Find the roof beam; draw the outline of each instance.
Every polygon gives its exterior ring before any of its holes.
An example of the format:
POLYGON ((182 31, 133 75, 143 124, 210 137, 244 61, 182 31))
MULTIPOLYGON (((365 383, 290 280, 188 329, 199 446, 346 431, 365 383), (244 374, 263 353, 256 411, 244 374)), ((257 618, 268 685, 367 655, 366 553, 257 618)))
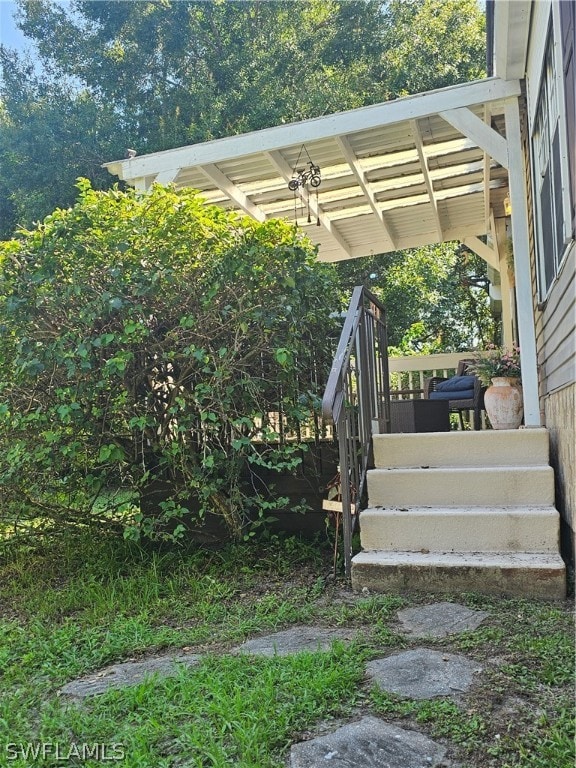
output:
POLYGON ((247 195, 213 164, 198 166, 202 172, 220 189, 246 213, 261 223, 266 221, 266 215, 258 206, 253 203, 247 195))
POLYGON ((467 108, 462 107, 443 111, 437 113, 458 131, 472 140, 482 149, 505 168, 509 167, 507 142, 503 137, 467 108))
POLYGON ((519 81, 505 81, 498 78, 488 78, 400 99, 296 123, 287 124, 245 134, 164 151, 145 156, 137 156, 132 159, 103 164, 109 171, 125 180, 142 176, 153 175, 166 168, 171 168, 203 165, 300 144, 396 124, 411 119, 417 119, 458 108, 474 106, 486 102, 520 96, 521 91, 519 81))
MULTIPOLYGON (((320 206, 316 202, 308 193, 307 203, 311 212, 320 221, 320 225, 335 239, 342 250, 347 254, 344 258, 350 258, 350 246, 335 228, 320 206)), ((291 167, 283 156, 280 151, 274 150, 264 154, 284 179, 287 185, 293 174, 291 167)))
POLYGON ((427 158, 424 152, 422 139, 418 125, 417 120, 411 120, 410 124, 419 158, 425 185, 427 190, 433 213, 434 221, 439 241, 442 242, 443 238, 442 226, 438 208, 438 202, 436 198, 428 166, 427 158))
MULTIPOLYGON (((488 153, 484 152, 483 159, 483 171, 485 195, 484 204, 484 215, 487 227, 490 225, 490 206, 491 202, 490 189, 490 181, 491 163, 492 159, 488 153)), ((484 110, 484 121, 487 125, 491 125, 491 111, 489 105, 485 105, 484 110)))
POLYGON ((388 227, 383 212, 379 207, 376 200, 374 191, 370 187, 366 179, 365 173, 350 143, 349 139, 346 136, 336 137, 336 142, 349 165, 359 185, 367 199, 373 211, 377 218, 386 242, 386 247, 390 246, 394 249, 394 240, 388 227))

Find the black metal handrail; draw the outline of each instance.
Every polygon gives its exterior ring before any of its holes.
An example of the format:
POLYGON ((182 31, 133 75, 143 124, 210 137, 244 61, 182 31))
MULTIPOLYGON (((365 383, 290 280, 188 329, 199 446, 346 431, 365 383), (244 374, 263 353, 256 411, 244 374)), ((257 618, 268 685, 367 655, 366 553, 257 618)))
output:
POLYGON ((334 424, 338 438, 339 450, 343 540, 345 573, 350 578, 352 554, 352 538, 362 502, 367 472, 373 464, 372 432, 390 432, 390 406, 386 314, 385 308, 373 294, 362 286, 356 286, 352 295, 323 399, 322 408, 324 418, 334 424))

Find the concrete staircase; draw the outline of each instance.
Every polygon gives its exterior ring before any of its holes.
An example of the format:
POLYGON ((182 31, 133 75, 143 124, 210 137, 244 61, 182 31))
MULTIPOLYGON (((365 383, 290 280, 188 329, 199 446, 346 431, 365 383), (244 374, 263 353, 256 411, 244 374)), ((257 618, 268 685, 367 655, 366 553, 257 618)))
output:
POLYGON ((559 514, 554 505, 554 475, 549 463, 548 434, 545 429, 460 431, 440 433, 387 434, 374 436, 375 469, 368 472, 369 507, 360 513, 361 552, 352 560, 352 585, 355 590, 390 591, 415 590, 434 592, 474 591, 482 593, 535 598, 562 599, 566 593, 565 565, 559 554, 559 514))

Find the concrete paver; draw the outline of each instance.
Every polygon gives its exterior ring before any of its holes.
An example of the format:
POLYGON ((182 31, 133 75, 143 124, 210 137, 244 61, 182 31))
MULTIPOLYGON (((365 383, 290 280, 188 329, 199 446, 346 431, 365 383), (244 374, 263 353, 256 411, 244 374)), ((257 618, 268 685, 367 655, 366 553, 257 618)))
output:
POLYGON ((403 631, 415 637, 426 637, 441 638, 453 634, 476 629, 490 614, 484 611, 471 609, 456 603, 441 602, 400 610, 397 615, 402 627, 403 631))
POLYGON ((346 641, 351 640, 357 632, 347 629, 332 629, 301 626, 247 641, 235 649, 233 653, 246 653, 254 655, 271 656, 283 656, 308 651, 315 652, 319 650, 328 651, 335 640, 346 641))
POLYGON ((150 657, 141 661, 132 661, 120 663, 104 668, 99 671, 68 683, 60 690, 60 694, 77 699, 82 699, 104 693, 110 689, 138 685, 147 677, 153 674, 158 674, 165 677, 177 674, 179 665, 194 666, 199 662, 201 656, 185 653, 180 653, 173 655, 150 657))
POLYGON ((393 693, 403 698, 428 699, 466 692, 472 684, 474 674, 483 670, 479 664, 463 656, 421 648, 395 654, 369 662, 366 668, 369 678, 385 691, 393 693))
POLYGON ((432 768, 453 765, 444 761, 446 749, 420 733, 400 728, 373 717, 365 717, 358 721, 345 725, 332 733, 293 745, 291 749, 289 768, 432 768))

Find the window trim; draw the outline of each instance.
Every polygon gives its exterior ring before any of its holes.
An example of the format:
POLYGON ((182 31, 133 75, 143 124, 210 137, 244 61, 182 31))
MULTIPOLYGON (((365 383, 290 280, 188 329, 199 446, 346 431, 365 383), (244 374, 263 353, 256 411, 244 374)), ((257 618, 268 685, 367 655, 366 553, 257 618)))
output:
MULTIPOLYGON (((533 213, 535 236, 538 296, 541 303, 545 303, 559 275, 573 239, 570 176, 563 49, 561 43, 560 12, 558 6, 551 17, 546 35, 530 135, 530 151, 532 158, 532 180, 534 192, 533 213), (554 236, 553 246, 554 252, 547 257, 543 242, 545 225, 544 208, 542 201, 543 170, 546 175, 551 174, 549 181, 552 219, 557 212, 562 214, 562 230, 554 236), (538 137, 539 132, 545 133, 546 147, 538 137), (558 138, 558 147, 554 158, 554 140, 558 138), (545 112, 541 112, 544 98, 547 102, 545 112), (544 164, 540 163, 544 151, 546 155, 544 164), (554 113, 549 109, 552 102, 554 113)), ((553 219, 548 224, 555 225, 553 219)))

